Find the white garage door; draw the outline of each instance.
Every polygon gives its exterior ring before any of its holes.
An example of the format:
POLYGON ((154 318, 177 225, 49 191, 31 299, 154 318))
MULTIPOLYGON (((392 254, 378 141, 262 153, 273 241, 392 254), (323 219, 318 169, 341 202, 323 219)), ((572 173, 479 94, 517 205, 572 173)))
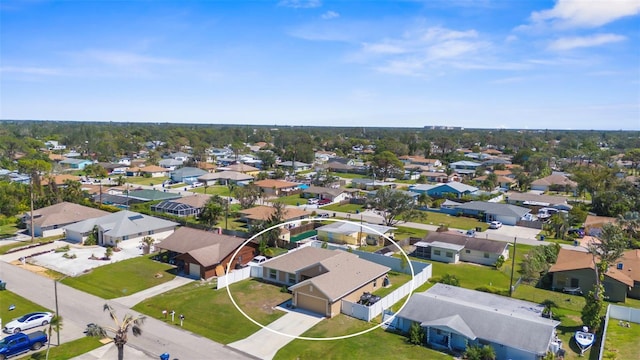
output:
POLYGON ((200 278, 200 267, 198 264, 190 263, 189 264, 189 275, 193 277, 200 278))

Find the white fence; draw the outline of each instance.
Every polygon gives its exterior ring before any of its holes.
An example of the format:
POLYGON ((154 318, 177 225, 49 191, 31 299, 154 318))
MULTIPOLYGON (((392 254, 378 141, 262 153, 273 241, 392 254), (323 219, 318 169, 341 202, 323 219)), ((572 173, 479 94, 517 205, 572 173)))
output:
POLYGON ((262 267, 258 266, 250 266, 240 269, 235 269, 228 273, 223 276, 219 276, 217 279, 217 289, 221 289, 233 283, 241 281, 250 277, 258 277, 261 275, 262 267))
POLYGON ((604 348, 606 344, 608 322, 612 319, 615 319, 635 323, 640 324, 640 309, 632 308, 616 305, 610 304, 607 308, 607 312, 605 317, 605 321, 603 335, 601 344, 599 350, 599 360, 602 360, 604 353, 604 348))
MULTIPOLYGON (((412 286, 411 282, 408 282, 374 304, 370 306, 363 305, 343 300, 341 303, 341 312, 345 314, 361 320, 370 321, 377 316, 381 314, 384 310, 389 308, 405 297, 411 294, 412 286)), ((413 290, 425 283, 432 275, 432 266, 427 266, 423 270, 414 276, 413 283, 413 290)))

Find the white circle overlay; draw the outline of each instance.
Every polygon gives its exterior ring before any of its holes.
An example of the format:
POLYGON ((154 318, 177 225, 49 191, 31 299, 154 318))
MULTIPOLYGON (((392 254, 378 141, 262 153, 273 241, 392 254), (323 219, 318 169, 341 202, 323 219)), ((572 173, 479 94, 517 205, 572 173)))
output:
POLYGON ((264 325, 258 322, 245 313, 235 301, 230 290, 230 284, 226 284, 226 290, 231 301, 239 312, 250 321, 258 326, 271 332, 277 334, 294 339, 318 341, 341 340, 365 334, 379 328, 386 323, 391 323, 399 312, 406 306, 411 295, 414 290, 414 284, 415 274, 413 266, 406 252, 392 239, 375 229, 363 224, 341 219, 323 218, 316 217, 313 218, 283 222, 263 230, 245 241, 233 254, 227 265, 227 274, 231 271, 231 264, 242 248, 254 239, 264 233, 276 228, 289 224, 298 224, 302 221, 314 221, 312 222, 327 221, 349 223, 365 228, 378 234, 388 240, 396 246, 407 260, 409 268, 411 272, 410 288, 409 295, 398 311, 394 314, 386 321, 368 329, 356 333, 333 337, 325 337, 321 338, 298 336, 285 333, 269 328, 268 325, 264 325))

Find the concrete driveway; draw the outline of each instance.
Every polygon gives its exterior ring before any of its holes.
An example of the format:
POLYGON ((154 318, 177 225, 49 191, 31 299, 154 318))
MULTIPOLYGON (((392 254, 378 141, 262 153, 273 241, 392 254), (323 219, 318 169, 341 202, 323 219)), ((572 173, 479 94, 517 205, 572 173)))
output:
MULTIPOLYGON (((295 338, 278 334, 264 328, 244 339, 226 345, 242 352, 256 357, 260 359, 272 359, 279 350, 295 338)), ((270 329, 293 336, 298 336, 300 335, 324 319, 324 317, 317 315, 295 311, 290 311, 285 315, 267 326, 270 329)))

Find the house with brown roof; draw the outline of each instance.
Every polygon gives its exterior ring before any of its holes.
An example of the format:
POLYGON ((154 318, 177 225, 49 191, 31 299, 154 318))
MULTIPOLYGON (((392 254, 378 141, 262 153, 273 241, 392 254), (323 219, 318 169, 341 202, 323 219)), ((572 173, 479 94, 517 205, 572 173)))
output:
POLYGON ((260 171, 261 170, 257 168, 243 163, 236 163, 238 164, 233 164, 226 166, 220 168, 220 170, 227 171, 233 171, 253 176, 257 176, 260 171))
POLYGON ((280 180, 268 179, 257 181, 253 183, 259 187, 262 193, 266 196, 284 196, 288 194, 293 191, 298 190, 300 184, 298 183, 280 180))
POLYGON ((325 187, 311 186, 303 190, 302 194, 304 198, 308 198, 327 199, 333 202, 338 202, 347 199, 350 195, 345 189, 339 188, 331 188, 325 187))
POLYGON ((357 302, 364 292, 372 292, 382 287, 384 279, 390 268, 376 263, 361 259, 356 255, 340 250, 332 250, 310 247, 304 247, 268 261, 263 264, 263 279, 270 282, 287 285, 292 293, 292 303, 295 307, 321 314, 327 317, 332 317, 340 313, 342 300, 357 302))
MULTIPOLYGON (((594 260, 592 254, 584 252, 565 249, 560 249, 556 263, 548 270, 552 277, 552 288, 565 290, 570 289, 574 290, 579 288, 584 294, 593 289, 595 282, 594 260)), ((605 274, 603 285, 605 289, 605 293, 609 301, 624 302, 627 296, 633 298, 640 299, 640 251, 639 249, 625 251, 623 255, 616 263, 611 265, 605 274)))
POLYGON ((41 185, 49 185, 49 184, 52 179, 54 183, 59 186, 64 185, 65 181, 69 181, 80 182, 81 178, 81 177, 73 175, 65 174, 59 174, 61 175, 46 176, 41 179, 41 185))
POLYGON ((244 245, 231 262, 231 257, 240 246, 244 243, 246 239, 220 234, 216 232, 205 231, 186 227, 182 227, 156 245, 157 249, 167 251, 171 260, 188 275, 200 279, 209 279, 216 276, 221 276, 225 274, 228 266, 232 269, 247 264, 253 257, 256 251, 252 244, 244 245))
MULTIPOLYGON (((239 212, 241 215, 240 220, 247 222, 250 226, 256 223, 268 220, 271 215, 275 212, 275 208, 268 206, 260 205, 255 207, 247 209, 240 210, 239 212)), ((309 217, 310 213, 301 209, 296 208, 292 207, 287 207, 284 211, 284 217, 283 221, 289 221, 300 220, 305 219, 309 217)))
POLYGON ((202 175, 197 178, 198 181, 210 186, 218 184, 223 185, 237 184, 242 183, 246 183, 251 181, 255 178, 253 176, 235 171, 220 171, 222 172, 209 173, 202 175))
POLYGON ((577 187, 577 183, 571 180, 563 174, 558 173, 554 173, 546 177, 536 180, 531 183, 531 189, 541 191, 563 191, 570 190, 575 192, 577 187))
POLYGON ((169 174, 170 170, 166 168, 154 165, 149 165, 139 169, 139 173, 144 176, 146 174, 150 174, 151 177, 167 177, 169 174))
MULTIPOLYGON (((496 181, 497 179, 497 186, 502 189, 506 189, 508 190, 512 188, 516 183, 516 180, 512 178, 503 176, 497 176, 496 181)), ((488 177, 487 175, 483 175, 473 179, 476 183, 477 185, 481 185, 483 181, 485 181, 488 177)))
POLYGON ((456 181, 460 181, 456 174, 456 178, 455 180, 451 179, 454 174, 448 175, 448 174, 444 172, 439 172, 425 171, 420 173, 420 176, 422 176, 428 181, 426 182, 435 183, 447 183, 451 181, 456 181))
POLYGON ((505 242, 497 241, 486 239, 471 237, 455 232, 430 232, 423 240, 414 244, 416 248, 412 255, 423 258, 448 263, 456 263, 462 261, 486 265, 494 265, 499 257, 503 256, 505 260, 509 258, 509 244, 505 242))
MULTIPOLYGON (((92 218, 102 217, 109 214, 108 212, 101 210, 69 202, 62 202, 57 204, 35 210, 33 213, 33 235, 39 237, 46 237, 60 235, 64 234, 64 226, 92 218)), ((27 230, 31 228, 30 211, 23 216, 23 221, 27 226, 27 230)))

